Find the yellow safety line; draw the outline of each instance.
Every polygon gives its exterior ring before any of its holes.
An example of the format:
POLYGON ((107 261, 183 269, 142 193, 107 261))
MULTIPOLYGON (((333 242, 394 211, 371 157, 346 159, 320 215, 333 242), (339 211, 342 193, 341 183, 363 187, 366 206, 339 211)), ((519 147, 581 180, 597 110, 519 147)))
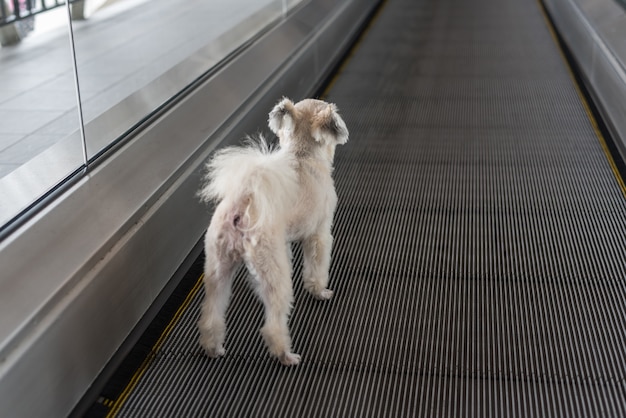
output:
POLYGON ((620 188, 624 197, 626 197, 626 185, 623 180, 611 153, 607 145, 606 140, 603 135, 593 114, 585 96, 582 91, 558 39, 555 28, 547 15, 547 13, 543 3, 541 0, 537 0, 537 3, 553 40, 557 47, 560 55, 566 66, 566 68, 585 111, 595 134, 598 139, 620 188))
POLYGON ((348 53, 341 63, 339 67, 335 73, 332 78, 326 86, 320 97, 321 99, 325 99, 328 93, 332 88, 343 71, 345 67, 352 57, 360 45, 362 41, 374 23, 378 18, 382 10, 386 4, 388 0, 382 0, 379 4, 375 6, 377 8, 374 14, 366 25, 362 32, 358 36, 357 40, 355 42, 350 48, 348 53))
POLYGON ((113 403, 110 410, 106 416, 108 418, 114 417, 119 411, 127 399, 135 388, 153 360, 155 355, 180 319, 188 307, 202 285, 204 274, 202 274, 197 281, 160 336, 152 348, 151 352, 142 363, 134 374, 124 390, 113 403))

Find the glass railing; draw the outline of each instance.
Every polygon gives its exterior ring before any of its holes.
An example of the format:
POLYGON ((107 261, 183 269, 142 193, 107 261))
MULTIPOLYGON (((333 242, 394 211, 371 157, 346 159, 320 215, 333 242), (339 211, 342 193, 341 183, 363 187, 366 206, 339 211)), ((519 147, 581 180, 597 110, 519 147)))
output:
POLYGON ((59 0, 0 0, 0 149, 0 229, 10 224, 47 196, 66 180, 85 172, 87 167, 144 122, 168 105, 204 76, 296 5, 299 0, 200 0, 182 1, 160 0, 84 0, 65 3, 59 0))

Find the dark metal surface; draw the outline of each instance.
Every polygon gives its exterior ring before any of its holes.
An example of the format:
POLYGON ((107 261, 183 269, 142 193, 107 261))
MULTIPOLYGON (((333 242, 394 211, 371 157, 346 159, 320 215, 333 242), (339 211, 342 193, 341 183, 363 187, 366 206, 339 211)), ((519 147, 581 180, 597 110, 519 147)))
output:
POLYGON ((336 296, 329 302, 314 301, 302 288, 297 257, 295 304, 291 321, 294 349, 304 357, 301 366, 287 369, 268 357, 258 333, 263 311, 239 274, 228 316, 227 355, 217 360, 206 358, 199 349, 195 327, 202 292, 198 293, 141 375, 133 393, 123 404, 118 416, 520 416, 626 416, 626 199, 536 0, 389 0, 341 73, 326 99, 337 103, 349 128, 351 141, 337 152, 335 177, 339 197, 330 285, 336 296))

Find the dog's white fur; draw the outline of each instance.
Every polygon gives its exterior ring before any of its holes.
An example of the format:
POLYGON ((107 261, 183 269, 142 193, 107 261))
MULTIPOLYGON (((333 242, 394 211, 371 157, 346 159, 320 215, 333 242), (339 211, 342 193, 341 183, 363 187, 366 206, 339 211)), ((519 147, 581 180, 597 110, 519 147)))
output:
POLYGON ((231 147, 217 152, 208 164, 207 182, 199 194, 204 201, 216 201, 217 205, 205 237, 205 298, 198 324, 201 334, 200 343, 211 357, 224 355, 225 313, 229 302, 233 275, 243 261, 251 273, 251 281, 265 308, 265 322, 261 332, 270 353, 286 365, 298 364, 301 356, 292 352, 288 323, 293 297, 290 241, 301 241, 303 250, 303 281, 305 289, 318 299, 330 299, 334 292, 327 288, 332 240, 331 227, 337 200, 332 175, 335 146, 348 141, 348 131, 334 104, 308 98, 295 104, 285 97, 269 112, 269 128, 279 137, 280 148, 272 150, 263 141, 243 147, 231 147))

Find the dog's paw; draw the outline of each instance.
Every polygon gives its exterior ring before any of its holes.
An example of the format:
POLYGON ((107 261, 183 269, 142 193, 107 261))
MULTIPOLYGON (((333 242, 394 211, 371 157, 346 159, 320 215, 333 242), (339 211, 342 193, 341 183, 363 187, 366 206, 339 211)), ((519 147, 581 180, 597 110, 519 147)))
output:
POLYGON ((223 356, 225 354, 225 350, 223 346, 221 345, 220 345, 216 347, 207 348, 209 347, 204 347, 204 350, 206 354, 210 357, 215 358, 223 356))
POLYGON ((315 289, 310 290, 311 295, 315 298, 319 300, 327 300, 331 299, 334 293, 332 290, 325 288, 317 290, 315 289))
POLYGON ((222 343, 219 343, 211 338, 205 335, 200 338, 199 342, 205 353, 210 357, 214 358, 222 356, 226 353, 222 343))
POLYGON ((328 288, 318 285, 314 283, 310 283, 305 281, 304 288, 315 298, 319 300, 327 300, 333 297, 334 292, 328 288))
POLYGON ((327 300, 331 299, 334 293, 332 290, 326 288, 319 291, 316 297, 321 300, 327 300))
POLYGON ((279 360, 283 365, 288 366, 294 366, 299 364, 301 360, 301 355, 290 352, 286 352, 279 356, 279 360))

